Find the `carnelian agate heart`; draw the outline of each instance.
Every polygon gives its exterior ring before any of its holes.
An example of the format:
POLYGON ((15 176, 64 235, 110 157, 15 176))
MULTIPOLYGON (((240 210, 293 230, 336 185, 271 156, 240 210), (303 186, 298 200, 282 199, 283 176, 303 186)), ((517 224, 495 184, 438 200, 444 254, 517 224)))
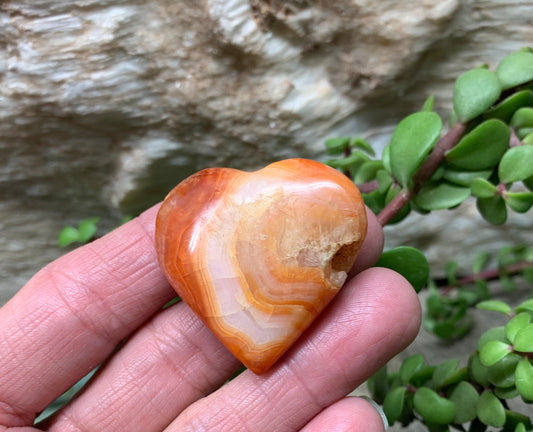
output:
POLYGON ((156 247, 161 266, 166 276, 179 295, 234 355, 255 373, 263 373, 289 348, 337 293, 343 284, 365 237, 367 225, 365 209, 360 193, 351 181, 341 173, 318 162, 302 159, 291 159, 272 164, 253 173, 224 168, 205 169, 184 180, 169 193, 159 211, 156 223, 156 247))

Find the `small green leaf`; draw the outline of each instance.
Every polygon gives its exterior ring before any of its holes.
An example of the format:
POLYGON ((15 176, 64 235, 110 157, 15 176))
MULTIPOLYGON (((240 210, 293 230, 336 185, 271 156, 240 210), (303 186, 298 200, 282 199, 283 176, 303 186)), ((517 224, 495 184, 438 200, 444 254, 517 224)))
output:
POLYGON ((516 334, 514 339, 513 346, 516 351, 521 352, 533 352, 533 324, 528 324, 528 325, 519 330, 516 334))
POLYGON ((58 244, 60 247, 64 247, 78 241, 79 236, 79 232, 76 228, 69 226, 65 226, 61 231, 58 237, 58 244))
POLYGON ((477 178, 472 181, 470 188, 473 196, 480 198, 489 198, 495 196, 498 192, 497 187, 489 181, 482 178, 477 178))
POLYGON ((454 169, 448 166, 443 173, 443 178, 448 181, 452 183, 456 184, 460 186, 470 187, 473 180, 479 178, 487 179, 492 175, 493 170, 472 171, 466 171, 459 169, 454 169))
POLYGON ((350 146, 354 148, 358 148, 372 156, 375 156, 375 152, 373 148, 368 141, 365 140, 361 138, 354 138, 350 144, 350 146))
POLYGON ((481 363, 479 359, 479 355, 476 353, 469 358, 469 362, 468 367, 471 375, 474 381, 485 387, 490 385, 488 378, 488 368, 481 363))
POLYGON ((525 84, 533 79, 533 53, 522 51, 517 51, 507 56, 501 61, 496 70, 496 74, 501 84, 502 89, 506 89, 525 84))
POLYGON ((523 357, 518 364, 516 368, 515 375, 515 383, 517 388, 519 392, 523 398, 529 401, 533 401, 533 367, 527 357, 523 357))
POLYGON ((101 218, 92 218, 86 219, 80 222, 78 229, 79 235, 78 241, 82 243, 86 243, 90 241, 96 233, 97 229, 97 224, 101 218))
POLYGON ((433 111, 434 109, 434 95, 430 95, 426 100, 423 105, 421 109, 421 111, 433 111))
POLYGON ((450 400, 454 403, 456 410, 456 414, 454 419, 454 423, 461 424, 471 421, 477 416, 476 409, 479 397, 478 393, 472 385, 468 382, 462 381, 455 387, 450 396, 450 400))
POLYGON ((511 313, 511 309, 509 305, 502 301, 496 300, 487 300, 481 302, 476 305, 477 308, 483 310, 499 312, 508 315, 511 313))
POLYGON ((522 143, 528 145, 533 145, 533 131, 522 138, 522 143))
POLYGON ((480 395, 477 406, 477 415, 480 421, 487 426, 502 427, 505 423, 506 416, 504 407, 498 398, 490 391, 486 390, 480 395))
POLYGON ((405 359, 402 363, 400 370, 400 378, 402 383, 405 384, 409 383, 410 380, 413 375, 422 368, 423 368, 425 363, 424 358, 421 354, 416 354, 405 359))
POLYGON ((506 336, 505 330, 505 326, 498 326, 489 329, 482 334, 478 341, 477 348, 479 351, 488 341, 498 341, 503 342, 508 344, 509 342, 506 336))
POLYGON ((333 156, 338 155, 342 155, 348 149, 350 141, 350 137, 341 137, 339 138, 333 138, 326 140, 325 144, 326 146, 326 150, 327 154, 333 156))
POLYGON ((392 172, 390 160, 390 144, 389 144, 384 147, 382 154, 382 161, 384 165, 385 170, 390 173, 392 174, 392 172))
POLYGON ((512 94, 485 113, 484 118, 497 118, 507 123, 510 121, 515 111, 523 107, 529 106, 533 106, 533 92, 530 90, 523 90, 512 94))
POLYGON ((382 161, 378 160, 369 160, 371 161, 364 162, 358 169, 354 174, 354 182, 358 184, 361 183, 365 183, 370 181, 376 179, 377 172, 383 169, 383 165, 382 161))
POLYGON ((366 161, 371 159, 366 155, 360 151, 354 151, 348 156, 344 158, 328 160, 326 164, 332 167, 337 169, 346 170, 350 169, 355 170, 366 161))
POLYGON ((377 172, 376 177, 379 187, 378 186, 378 191, 383 194, 385 194, 392 184, 393 180, 390 174, 390 173, 383 169, 377 172))
POLYGON ((519 360, 520 360, 520 356, 514 353, 510 353, 510 354, 504 357, 500 360, 488 368, 488 378, 491 384, 498 387, 507 388, 515 385, 515 370, 519 360))
POLYGON ((533 426, 530 417, 512 410, 506 409, 506 419, 505 430, 510 429, 508 430, 513 430, 512 428, 517 428, 521 425, 526 429, 514 429, 515 432, 523 432, 530 431, 533 426))
POLYGON ((362 194, 365 204, 374 214, 379 214, 385 206, 385 195, 378 190, 375 190, 369 193, 362 194))
POLYGON ((523 107, 516 111, 511 119, 510 124, 511 127, 516 130, 520 129, 529 128, 533 127, 533 108, 529 107, 523 107))
POLYGON ((393 175, 402 186, 409 186, 413 175, 434 146, 440 136, 442 128, 442 122, 439 116, 433 112, 418 112, 408 116, 401 121, 396 128, 393 134, 390 145, 390 164, 393 175))
POLYGON ((456 412, 454 402, 440 396, 428 387, 421 387, 416 392, 413 400, 415 409, 426 422, 438 424, 448 424, 452 422, 455 417, 456 412))
POLYGON ((406 389, 405 387, 397 387, 387 394, 384 401, 383 406, 383 410, 387 418, 389 425, 392 425, 400 416, 402 412, 404 405, 406 389))
POLYGON ((367 387, 373 399, 381 403, 385 398, 389 391, 388 374, 388 369, 386 364, 381 368, 373 375, 367 380, 367 387))
POLYGON ((514 432, 527 432, 525 427, 523 423, 520 423, 515 427, 514 432))
POLYGON ((533 205, 533 192, 506 192, 503 197, 507 205, 513 210, 518 213, 524 213, 528 211, 533 205))
POLYGON ((447 361, 446 361, 437 365, 433 371, 432 379, 436 389, 439 389, 455 372, 459 364, 459 359, 452 359, 447 361))
MULTIPOLYGON (((486 251, 479 251, 474 258, 472 266, 472 270, 474 274, 477 274, 484 270, 488 265, 490 261, 490 254, 486 251)), ((479 307, 479 302, 478 305, 479 307)))
POLYGON ((485 220, 490 223, 494 225, 500 225, 504 224, 507 218, 507 211, 504 200, 500 195, 489 198, 477 198, 476 205, 480 213, 485 220))
POLYGON ((499 98, 501 91, 500 83, 495 73, 485 69, 479 68, 465 72, 459 76, 454 85, 453 106, 461 122, 467 122, 481 114, 492 106, 495 101, 499 98))
POLYGON ((399 273, 410 282, 417 293, 427 284, 429 276, 429 265, 424 254, 414 247, 401 246, 384 252, 376 264, 376 266, 385 267, 394 270, 399 273))
POLYGON ((525 144, 531 144, 531 134, 533 134, 533 127, 526 127, 518 129, 515 130, 516 134, 521 141, 525 144))
POLYGON ((533 312, 533 299, 528 299, 523 302, 515 308, 515 313, 528 312, 533 312))
POLYGON ((530 324, 531 318, 530 314, 526 312, 522 312, 514 317, 506 324, 505 329, 506 335, 508 339, 511 343, 514 343, 515 338, 518 332, 529 324, 530 324))
POLYGON ((452 261, 447 261, 445 264, 445 272, 447 280, 449 285, 456 285, 457 283, 457 275, 458 265, 457 261, 456 261, 450 260, 452 261))
POLYGON ((517 181, 521 181, 533 176, 533 146, 526 145, 510 148, 503 156, 499 164, 498 173, 500 180, 504 183, 511 183, 517 181))
POLYGON ((506 343, 498 341, 489 341, 481 347, 480 354, 479 353, 481 363, 486 366, 491 366, 512 352, 511 346, 506 343))
POLYGON ((462 138, 457 145, 446 154, 446 160, 452 165, 456 167, 471 171, 487 170, 495 167, 498 163, 503 155, 509 147, 510 131, 509 127, 501 121, 496 119, 491 119, 483 122, 462 138))
MULTIPOLYGON (((506 400, 510 399, 514 399, 515 397, 519 396, 519 392, 518 391, 514 385, 513 385, 509 387, 494 387, 493 391, 496 396, 500 399, 506 400)), ((514 377, 514 372, 512 373, 513 377, 514 377)))
POLYGON ((452 208, 458 205, 470 196, 470 189, 453 185, 445 182, 435 184, 428 184, 423 187, 415 198, 414 201, 416 205, 425 210, 435 210, 452 208))

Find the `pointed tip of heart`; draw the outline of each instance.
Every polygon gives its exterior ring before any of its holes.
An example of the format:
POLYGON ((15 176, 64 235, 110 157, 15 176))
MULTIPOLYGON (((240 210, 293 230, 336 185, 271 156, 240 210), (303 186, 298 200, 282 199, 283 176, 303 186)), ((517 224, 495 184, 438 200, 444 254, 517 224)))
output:
POLYGON ((253 173, 223 168, 212 168, 195 173, 171 191, 161 206, 156 223, 156 246, 163 271, 180 296, 234 355, 255 373, 264 373, 281 357, 333 298, 344 282, 365 237, 367 224, 365 209, 360 193, 350 180, 339 172, 318 162, 301 159, 291 159, 272 164, 253 173))

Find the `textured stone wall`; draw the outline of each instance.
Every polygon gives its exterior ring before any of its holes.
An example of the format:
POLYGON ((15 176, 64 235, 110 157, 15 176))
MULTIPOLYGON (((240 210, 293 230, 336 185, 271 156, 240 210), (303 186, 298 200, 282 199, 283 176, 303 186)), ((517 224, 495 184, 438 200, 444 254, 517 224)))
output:
MULTIPOLYGON (((508 52, 533 43, 533 3, 501 0, 384 1, 356 0, 203 0, 3 0, 0 4, 0 298, 0 304, 12 295, 36 270, 63 252, 54 245, 60 228, 90 216, 102 216, 102 231, 111 228, 119 219, 119 213, 134 214, 161 199, 171 186, 195 171, 212 165, 254 169, 276 159, 295 156, 321 158, 325 138, 342 135, 361 135, 382 146, 401 117, 419 108, 429 93, 436 94, 438 110, 444 114, 449 110, 452 81, 459 73, 482 62, 494 64, 508 52)), ((464 240, 479 221, 467 205, 464 217, 453 228, 445 213, 423 225, 412 224, 391 230, 391 244, 407 242, 398 232, 406 233, 431 252, 440 238, 457 233, 456 240, 446 242, 451 256, 464 248, 464 240)), ((470 236, 469 243, 500 242, 501 232, 491 239, 470 236)), ((432 260, 437 263, 443 258, 434 252, 432 260)), ((519 237, 519 229, 504 235, 519 237)))

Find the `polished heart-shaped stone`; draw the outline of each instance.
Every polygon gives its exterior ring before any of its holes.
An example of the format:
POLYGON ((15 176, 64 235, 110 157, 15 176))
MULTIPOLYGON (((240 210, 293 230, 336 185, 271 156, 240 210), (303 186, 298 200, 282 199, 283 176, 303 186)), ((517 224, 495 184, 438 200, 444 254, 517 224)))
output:
POLYGON ((162 270, 178 294, 221 341, 246 366, 257 374, 265 372, 282 356, 332 299, 343 285, 365 238, 367 223, 364 205, 359 191, 347 177, 335 170, 318 162, 302 159, 290 159, 272 164, 258 171, 250 173, 228 168, 214 168, 202 170, 183 181, 168 194, 159 211, 156 223, 156 247, 162 270))

